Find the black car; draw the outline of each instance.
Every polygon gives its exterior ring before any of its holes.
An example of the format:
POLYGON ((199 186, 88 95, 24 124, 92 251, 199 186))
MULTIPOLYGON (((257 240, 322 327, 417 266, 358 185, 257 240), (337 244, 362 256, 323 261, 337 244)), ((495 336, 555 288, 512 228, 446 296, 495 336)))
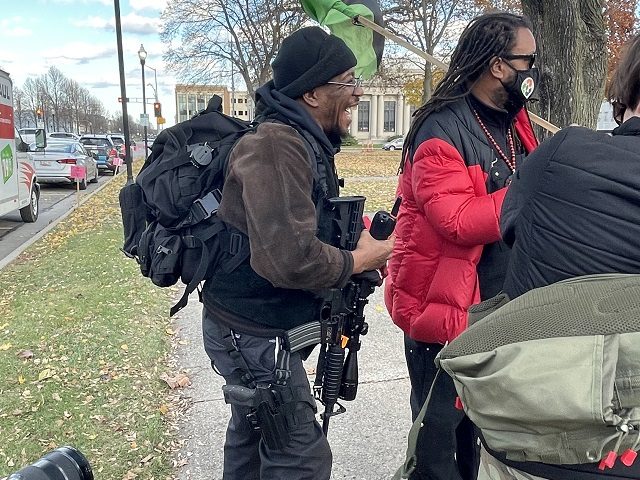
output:
POLYGON ((98 168, 101 170, 108 170, 114 175, 118 172, 119 166, 114 164, 114 159, 118 158, 119 154, 113 142, 107 135, 93 134, 86 134, 81 136, 80 141, 84 146, 86 150, 97 154, 97 158, 98 168))

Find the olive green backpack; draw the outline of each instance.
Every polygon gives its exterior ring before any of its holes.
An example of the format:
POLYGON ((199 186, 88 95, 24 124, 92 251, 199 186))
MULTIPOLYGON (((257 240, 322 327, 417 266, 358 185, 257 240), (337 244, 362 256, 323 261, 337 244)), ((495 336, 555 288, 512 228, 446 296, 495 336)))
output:
MULTIPOLYGON (((480 430, 487 446, 514 461, 530 461, 557 464, 577 464, 601 461, 600 468, 611 467, 619 455, 622 462, 629 465, 634 461, 640 442, 640 275, 605 274, 580 277, 533 290, 509 302, 503 295, 470 308, 469 328, 443 349, 435 363, 452 377, 465 412, 480 430)), ((428 404, 428 398, 409 434, 408 458, 393 478, 409 478, 415 463, 415 444, 428 404)))

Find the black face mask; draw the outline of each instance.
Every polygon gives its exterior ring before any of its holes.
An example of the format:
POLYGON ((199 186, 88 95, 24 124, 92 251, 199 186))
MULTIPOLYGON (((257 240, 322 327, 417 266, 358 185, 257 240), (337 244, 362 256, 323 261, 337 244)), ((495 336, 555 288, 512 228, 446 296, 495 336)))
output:
POLYGON ((505 106, 508 112, 517 112, 523 108, 527 101, 535 101, 539 100, 538 92, 539 70, 535 67, 525 70, 516 70, 509 62, 505 62, 516 74, 512 82, 508 85, 501 82, 503 87, 509 96, 505 106))

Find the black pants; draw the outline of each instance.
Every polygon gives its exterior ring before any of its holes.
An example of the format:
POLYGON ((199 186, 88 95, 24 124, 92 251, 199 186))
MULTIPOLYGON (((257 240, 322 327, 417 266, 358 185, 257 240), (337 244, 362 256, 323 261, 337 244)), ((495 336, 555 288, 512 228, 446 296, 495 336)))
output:
MULTIPOLYGON (((332 456, 328 442, 311 411, 309 416, 311 420, 297 426, 289 432, 291 439, 283 449, 271 449, 263 442, 260 432, 253 431, 246 417, 250 410, 248 407, 231 405, 231 418, 228 425, 224 450, 224 467, 223 480, 329 480, 331 472, 332 456)), ((220 325, 208 313, 206 308, 203 313, 203 332, 205 349, 214 367, 224 378, 228 385, 239 385, 243 373, 240 366, 229 355, 224 338, 231 334, 231 330, 220 325)), ((235 332, 235 337, 239 350, 257 383, 273 383, 275 367, 275 339, 257 337, 235 332)), ((309 393, 296 408, 312 409, 315 404, 303 364, 299 353, 292 353, 290 360, 291 376, 287 385, 309 393)))
MULTIPOLYGON (((476 480, 479 462, 479 450, 473 424, 462 411, 455 408, 456 391, 452 380, 443 370, 439 375, 418 437, 416 451, 417 466, 410 480, 476 480)), ((437 344, 429 344, 415 341, 405 335, 405 352, 411 384, 411 408, 414 422, 426 399, 436 374, 435 358, 444 346, 437 344)))

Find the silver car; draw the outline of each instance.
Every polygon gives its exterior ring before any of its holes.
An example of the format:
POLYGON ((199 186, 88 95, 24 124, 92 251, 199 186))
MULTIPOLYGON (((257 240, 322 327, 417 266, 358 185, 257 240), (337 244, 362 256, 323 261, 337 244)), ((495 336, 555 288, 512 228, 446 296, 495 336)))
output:
POLYGON ((49 138, 57 140, 59 139, 61 140, 65 140, 78 141, 80 138, 80 136, 74 133, 68 132, 52 132, 48 134, 49 138))
POLYGON ((97 161, 85 148, 81 143, 72 141, 56 142, 50 141, 44 150, 37 150, 30 153, 34 163, 37 178, 39 183, 75 183, 76 181, 71 175, 71 170, 72 166, 81 166, 85 167, 85 177, 79 181, 79 187, 82 191, 87 188, 87 182, 97 182, 99 177, 97 161))

